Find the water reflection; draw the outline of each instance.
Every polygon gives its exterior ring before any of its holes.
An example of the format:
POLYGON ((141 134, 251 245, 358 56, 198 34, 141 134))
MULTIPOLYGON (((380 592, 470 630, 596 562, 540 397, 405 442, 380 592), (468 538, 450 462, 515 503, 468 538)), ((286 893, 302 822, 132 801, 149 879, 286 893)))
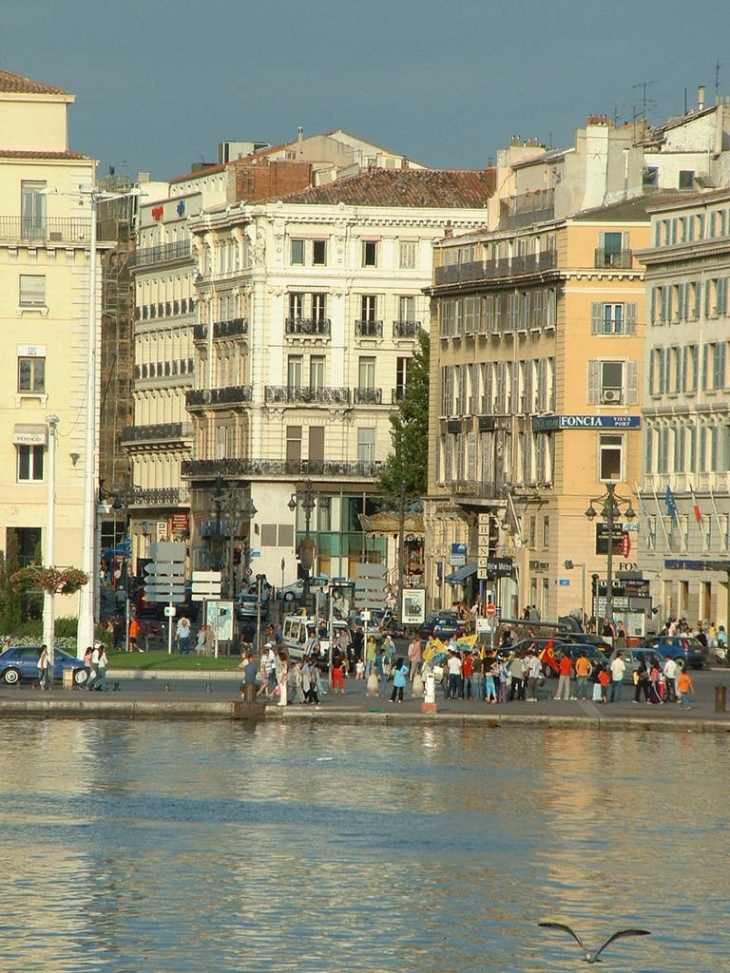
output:
POLYGON ((727 896, 725 806, 726 745, 722 737, 518 729, 261 725, 252 730, 226 724, 59 721, 1 723, 0 786, 3 810, 0 863, 4 877, 3 968, 30 971, 179 971, 237 970, 348 971, 538 971, 567 969, 580 959, 573 942, 535 927, 539 916, 563 916, 592 944, 627 922, 654 930, 647 940, 614 943, 606 957, 612 970, 722 970, 727 949, 723 928, 727 896))

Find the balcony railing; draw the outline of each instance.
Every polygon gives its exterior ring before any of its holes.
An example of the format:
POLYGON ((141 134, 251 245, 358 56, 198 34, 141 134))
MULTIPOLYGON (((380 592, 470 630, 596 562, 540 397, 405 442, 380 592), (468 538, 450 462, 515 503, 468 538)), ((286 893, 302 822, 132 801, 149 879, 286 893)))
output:
POLYGON ((382 404, 382 389, 378 388, 356 388, 354 391, 354 403, 357 405, 378 405, 382 404))
POLYGON ((126 427, 122 434, 122 443, 126 444, 138 442, 172 442, 187 438, 191 438, 193 433, 192 424, 188 422, 172 422, 174 423, 156 424, 126 427))
POLYGON ((359 320, 355 320, 355 333, 357 337, 382 338, 383 332, 383 321, 359 320))
POLYGON ((322 337, 331 335, 331 319, 321 318, 286 317, 285 322, 285 332, 287 336, 295 337, 298 336, 317 336, 322 337))
POLYGON ((248 320, 241 318, 230 319, 230 320, 214 322, 213 327, 213 338, 216 339, 232 337, 248 334, 248 320))
POLYGON ((391 404, 396 404, 403 400, 405 393, 405 387, 397 387, 391 390, 391 404))
POLYGON ((625 250, 613 251, 597 248, 595 251, 595 268, 631 269, 633 265, 633 250, 625 250))
POLYGON ((383 464, 379 462, 350 462, 327 460, 275 460, 232 458, 211 460, 184 460, 181 465, 181 476, 191 479, 212 479, 218 476, 227 477, 256 477, 267 478, 274 477, 311 476, 373 479, 379 475, 383 464))
POLYGON ((267 405, 276 404, 323 404, 350 405, 350 388, 334 387, 309 387, 287 386, 265 386, 265 401, 267 405))
POLYGON ((0 217, 0 240, 6 242, 34 243, 40 245, 61 243, 88 246, 90 242, 91 220, 58 218, 38 219, 19 217, 0 217))
POLYGON ((393 321, 393 338, 415 338, 421 327, 421 321, 403 320, 393 321))
POLYGON ((178 241, 171 243, 137 249, 130 257, 129 266, 136 268, 150 266, 182 259, 186 259, 191 257, 190 241, 178 241))
POLYGON ((192 409, 209 406, 244 404, 252 402, 252 386, 229 386, 220 388, 206 389, 194 389, 186 392, 186 407, 192 409))
POLYGON ((482 280, 487 280, 504 277, 526 276, 551 270, 557 266, 557 251, 547 250, 537 254, 530 254, 506 258, 449 265, 435 268, 435 285, 482 280))
POLYGON ((157 507, 178 506, 188 504, 190 500, 189 488, 170 487, 172 488, 155 488, 149 489, 135 488, 130 501, 130 505, 157 507))
POLYGON ((207 339, 208 328, 207 324, 195 324, 193 327, 193 341, 206 341, 207 339))

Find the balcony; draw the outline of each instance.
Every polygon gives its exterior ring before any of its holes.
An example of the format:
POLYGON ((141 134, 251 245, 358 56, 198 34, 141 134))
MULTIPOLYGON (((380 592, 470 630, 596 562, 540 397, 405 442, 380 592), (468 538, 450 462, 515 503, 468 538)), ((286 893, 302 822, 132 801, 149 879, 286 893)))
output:
POLYGON ((247 404, 252 401, 252 386, 228 386, 214 389, 194 389, 186 392, 186 406, 189 410, 226 405, 234 405, 247 404))
POLYGON ((625 269, 631 269, 633 265, 633 250, 627 250, 611 251, 598 248, 595 251, 595 260, 594 265, 596 268, 625 269))
POLYGON ((285 321, 285 333, 287 337, 329 337, 331 333, 331 319, 321 318, 286 317, 285 321))
POLYGON ((362 338, 382 338, 383 334, 383 322, 371 320, 355 320, 355 336, 362 338))
POLYGON ((402 401, 405 395, 405 387, 401 386, 395 388, 391 390, 391 404, 396 404, 402 401))
POLYGON ((91 227, 90 219, 67 219, 61 218, 45 219, 14 217, 0 217, 0 241, 7 243, 21 243, 33 246, 41 246, 59 244, 86 246, 90 245, 91 227))
POLYGON ((123 431, 121 440, 124 445, 146 442, 177 442, 183 439, 191 438, 193 433, 192 424, 188 422, 171 422, 173 423, 156 424, 126 427, 123 431))
POLYGON ((382 389, 378 388, 356 388, 354 391, 354 405, 382 405, 382 389))
POLYGON ((421 327, 421 321, 401 320, 393 321, 393 337, 397 339, 404 338, 415 338, 421 327))
POLYGON ((535 254, 529 254, 505 258, 436 267, 434 279, 436 285, 527 276, 544 273, 557 268, 557 251, 548 250, 535 254))
POLYGON ((136 250, 130 257, 128 267, 138 269, 176 261, 191 258, 190 242, 186 240, 136 250))
POLYGON ((350 388, 334 387, 265 386, 265 401, 266 405, 285 404, 309 404, 342 405, 350 406, 350 388))
POLYGON ((213 339, 229 338, 248 334, 248 320, 241 318, 230 319, 230 320, 214 322, 213 327, 213 339))
POLYGON ((160 507, 182 506, 189 504, 190 500, 189 490, 186 488, 173 487, 169 488, 155 488, 149 489, 135 488, 129 506, 160 507))
POLYGON ((246 459, 236 457, 210 460, 184 460, 181 465, 181 476, 191 479, 213 479, 219 476, 226 478, 239 477, 267 479, 278 477, 298 477, 302 476, 339 477, 349 480, 354 479, 374 479, 379 475, 383 464, 379 462, 351 462, 328 460, 288 460, 246 459))
POLYGON ((554 189, 550 188, 526 192, 500 201, 500 217, 499 226, 500 230, 526 226, 532 223, 554 219, 554 189))

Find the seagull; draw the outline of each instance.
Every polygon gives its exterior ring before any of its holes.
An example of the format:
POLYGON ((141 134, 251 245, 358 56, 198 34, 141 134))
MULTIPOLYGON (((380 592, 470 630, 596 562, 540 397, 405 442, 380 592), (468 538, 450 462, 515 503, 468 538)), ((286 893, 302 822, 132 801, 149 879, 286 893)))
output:
POLYGON ((539 921, 538 925, 543 927, 561 930, 566 932, 574 938, 583 951, 585 961, 590 964, 601 962, 599 958, 600 954, 615 940, 624 937, 649 935, 650 931, 639 929, 628 929, 616 931, 596 950, 592 951, 587 948, 581 938, 566 924, 550 921, 539 921))

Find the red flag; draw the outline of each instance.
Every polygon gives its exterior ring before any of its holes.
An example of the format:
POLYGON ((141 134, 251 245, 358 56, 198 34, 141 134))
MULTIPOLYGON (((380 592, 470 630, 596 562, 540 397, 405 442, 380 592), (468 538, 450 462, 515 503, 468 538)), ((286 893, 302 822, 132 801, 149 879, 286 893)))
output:
POLYGON ((698 503, 692 486, 690 484, 690 490, 692 498, 694 515, 697 523, 701 525, 702 519, 702 514, 698 503))
POLYGON ((559 667, 554 655, 554 638, 551 637, 546 643, 539 655, 540 661, 548 665, 557 673, 559 667))

